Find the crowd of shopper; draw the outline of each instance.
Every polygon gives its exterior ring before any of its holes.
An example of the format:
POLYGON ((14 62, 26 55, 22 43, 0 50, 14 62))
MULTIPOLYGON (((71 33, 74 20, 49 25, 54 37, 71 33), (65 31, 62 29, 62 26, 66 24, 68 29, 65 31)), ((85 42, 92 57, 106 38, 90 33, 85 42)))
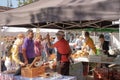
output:
MULTIPOLYGON (((10 61, 13 62, 18 66, 24 66, 28 64, 31 64, 35 57, 40 56, 42 56, 44 58, 49 56, 49 49, 47 44, 47 40, 43 39, 41 35, 40 34, 36 34, 35 37, 35 38, 33 41, 34 35, 34 34, 32 30, 28 30, 27 32, 27 36, 25 36, 25 35, 21 33, 16 36, 16 40, 15 38, 14 41, 9 42, 9 44, 5 44, 3 45, 7 45, 3 47, 5 48, 2 56, 2 71, 6 70, 6 69, 4 65, 5 61, 6 63, 6 58, 10 60, 10 61)), ((12 66, 12 64, 11 62, 11 66, 12 66)))
MULTIPOLYGON (((18 68, 16 73, 17 75, 20 74, 21 67, 32 63, 35 57, 41 56, 43 61, 45 62, 49 60, 48 59, 50 55, 51 54, 56 52, 57 60, 57 65, 59 65, 59 73, 63 75, 69 75, 70 57, 70 56, 72 52, 71 47, 69 45, 70 42, 74 42, 73 46, 75 51, 80 50, 86 51, 90 51, 92 54, 96 54, 97 52, 94 42, 90 36, 89 32, 85 32, 84 34, 84 38, 82 35, 78 35, 77 33, 76 37, 73 37, 73 35, 67 36, 69 38, 65 39, 65 33, 62 31, 58 31, 56 34, 56 38, 54 39, 48 34, 45 36, 44 37, 38 33, 36 35, 35 33, 35 38, 33 30, 28 30, 26 34, 27 34, 26 36, 23 34, 22 33, 18 34, 14 41, 10 41, 12 42, 11 45, 12 45, 7 51, 6 49, 5 57, 5 59, 3 55, 2 58, 2 62, 5 63, 7 57, 10 61, 15 63, 18 68)), ((99 39, 101 43, 101 47, 104 53, 108 55, 109 46, 109 42, 106 42, 104 39, 104 35, 101 34, 99 38, 99 39)), ((87 73, 88 63, 83 63, 83 71, 86 76, 87 73)), ((2 71, 6 70, 4 64, 2 64, 2 71)))

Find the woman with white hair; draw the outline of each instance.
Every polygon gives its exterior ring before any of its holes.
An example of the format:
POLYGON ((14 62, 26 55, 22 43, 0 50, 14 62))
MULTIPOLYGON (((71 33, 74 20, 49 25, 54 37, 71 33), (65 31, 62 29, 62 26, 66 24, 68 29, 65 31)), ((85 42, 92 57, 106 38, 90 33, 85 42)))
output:
POLYGON ((19 56, 19 50, 20 46, 23 44, 24 35, 22 34, 18 34, 17 38, 14 43, 11 50, 12 56, 12 60, 17 64, 21 64, 19 65, 24 66, 25 64, 24 63, 20 61, 19 56))

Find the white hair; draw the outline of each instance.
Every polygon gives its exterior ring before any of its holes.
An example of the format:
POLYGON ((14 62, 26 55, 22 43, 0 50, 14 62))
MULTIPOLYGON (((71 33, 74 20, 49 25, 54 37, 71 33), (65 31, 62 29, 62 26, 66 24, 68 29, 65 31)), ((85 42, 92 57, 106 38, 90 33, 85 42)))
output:
POLYGON ((14 43, 14 44, 19 46, 23 44, 23 39, 21 38, 22 39, 18 38, 17 38, 14 43))

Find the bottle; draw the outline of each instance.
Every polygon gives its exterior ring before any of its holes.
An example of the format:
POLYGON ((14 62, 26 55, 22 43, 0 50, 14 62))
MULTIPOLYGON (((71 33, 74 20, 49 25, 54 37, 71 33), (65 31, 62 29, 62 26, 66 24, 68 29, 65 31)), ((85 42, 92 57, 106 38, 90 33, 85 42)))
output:
POLYGON ((95 50, 97 50, 97 55, 100 55, 100 49, 99 48, 95 50))

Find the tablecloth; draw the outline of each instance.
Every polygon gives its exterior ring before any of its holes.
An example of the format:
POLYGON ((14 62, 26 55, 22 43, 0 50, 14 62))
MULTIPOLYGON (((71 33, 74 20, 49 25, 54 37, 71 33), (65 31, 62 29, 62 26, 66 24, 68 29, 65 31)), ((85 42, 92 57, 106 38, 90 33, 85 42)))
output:
POLYGON ((12 74, 6 74, 0 73, 0 80, 77 80, 76 77, 72 76, 62 76, 56 77, 56 76, 48 78, 37 77, 35 78, 28 78, 20 76, 15 76, 12 74))

